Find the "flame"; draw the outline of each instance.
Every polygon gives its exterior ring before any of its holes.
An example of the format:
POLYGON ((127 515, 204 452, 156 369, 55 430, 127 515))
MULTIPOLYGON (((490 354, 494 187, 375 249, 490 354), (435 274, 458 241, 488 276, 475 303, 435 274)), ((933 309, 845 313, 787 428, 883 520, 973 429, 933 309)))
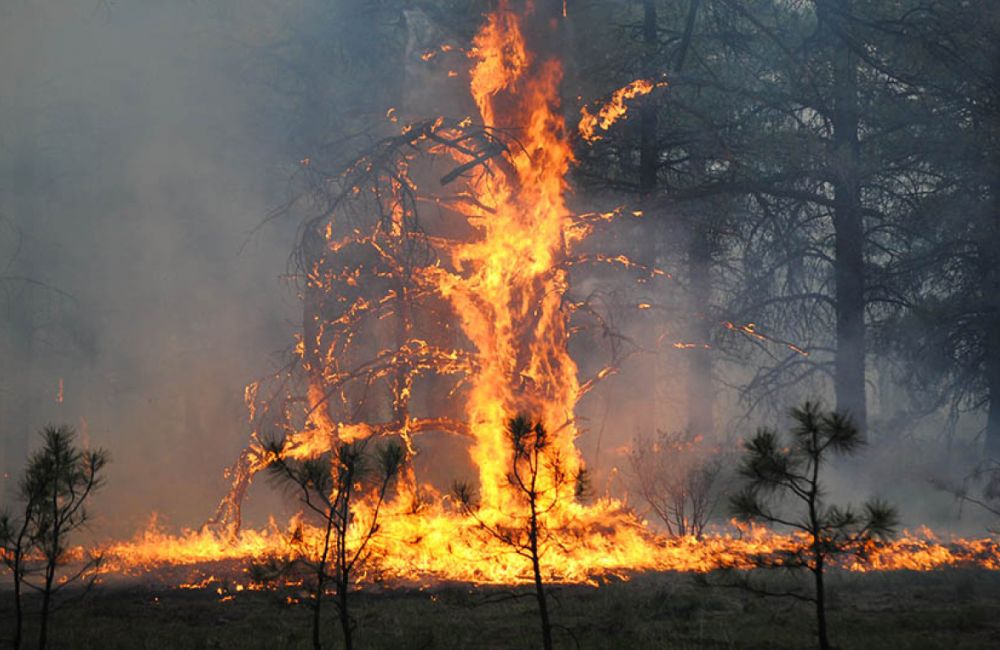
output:
POLYGON ((638 79, 612 92, 609 100, 599 107, 596 113, 591 113, 587 106, 583 106, 580 111, 581 115, 578 126, 578 132, 583 139, 588 142, 595 142, 603 138, 602 134, 598 133, 598 129, 605 132, 616 122, 626 117, 628 110, 626 102, 631 99, 651 93, 655 88, 666 86, 666 82, 654 82, 644 79, 638 79))
MULTIPOLYGON (((653 277, 669 277, 663 270, 643 268, 623 256, 575 255, 574 246, 584 240, 594 226, 628 213, 627 209, 573 215, 567 204, 567 175, 574 160, 558 98, 563 69, 558 60, 534 53, 528 46, 523 23, 532 11, 517 13, 503 0, 472 40, 470 87, 483 126, 441 118, 401 128, 399 138, 459 165, 441 181, 460 186, 447 197, 421 195, 407 172, 413 158, 399 158, 400 172, 386 180, 388 210, 370 229, 335 227, 332 217, 321 229, 325 256, 360 248, 371 254, 382 278, 396 281, 381 297, 345 295, 335 287, 357 289, 364 281, 359 267, 340 268, 321 257, 307 272, 307 292, 341 305, 336 318, 309 312, 308 326, 296 340, 295 355, 309 382, 302 397, 267 403, 258 383, 246 388, 251 423, 264 411, 302 405, 300 422, 286 424, 281 455, 303 460, 328 451, 339 443, 385 435, 400 435, 410 456, 417 453, 411 437, 423 431, 445 431, 468 437, 470 462, 478 473, 482 517, 498 523, 524 510, 505 480, 512 454, 503 428, 514 412, 542 418, 568 474, 584 467, 576 444, 575 404, 596 382, 617 372, 610 365, 583 383, 568 349, 572 303, 565 298, 571 266, 582 263, 612 264, 653 277), (342 417, 339 400, 351 397, 343 387, 358 376, 345 365, 360 322, 381 322, 390 315, 400 323, 398 347, 378 351, 365 365, 366 386, 379 382, 392 384, 389 421, 369 422, 342 417), (427 234, 421 239, 434 249, 427 263, 402 265, 397 251, 411 242, 406 195, 447 207, 464 219, 463 237, 427 234), (415 416, 410 410, 415 380, 423 373, 457 378, 447 395, 458 403, 462 421, 448 415, 415 416), (435 326, 441 339, 418 336, 405 310, 405 298, 434 297, 450 311, 435 326), (475 136, 486 142, 485 149, 469 144, 475 136), (496 133, 514 132, 509 145, 496 133), (465 341, 449 348, 447 337, 465 341)), ((716 531, 702 539, 659 537, 622 502, 608 497, 588 504, 577 500, 573 488, 543 471, 540 489, 560 489, 558 504, 542 514, 546 527, 558 538, 546 548, 543 569, 549 581, 593 582, 602 575, 626 576, 639 570, 709 571, 723 566, 750 567, 757 557, 802 547, 803 538, 748 527, 716 531)), ((428 485, 418 485, 411 469, 394 499, 381 508, 378 532, 368 550, 379 577, 408 581, 440 579, 487 583, 521 583, 531 579, 531 564, 521 555, 482 533, 481 524, 428 485)), ((171 565, 229 562, 287 554, 292 547, 315 550, 323 532, 299 518, 261 530, 204 528, 171 536, 154 519, 135 539, 106 546, 104 570, 130 573, 171 565)), ((965 563, 1000 569, 996 540, 937 540, 927 531, 887 545, 871 545, 860 558, 843 563, 847 570, 928 569, 965 563)), ((256 434, 228 475, 234 488, 220 506, 217 521, 239 521, 240 502, 254 475, 274 459, 256 434)), ((584 109, 579 131, 590 141, 627 113, 625 102, 664 84, 638 80, 620 89, 595 115, 584 109)), ((371 524, 372 505, 363 501, 356 506, 348 543, 355 544, 371 524)), ((754 325, 725 325, 757 340, 769 340, 754 325)), ((374 173, 376 162, 367 158, 353 171, 374 173)), ((205 588, 215 580, 212 574, 184 584, 205 588)), ((228 601, 234 593, 220 589, 219 596, 228 601)))
MULTIPOLYGON (((647 526, 609 499, 587 507, 573 505, 564 515, 574 521, 563 544, 552 546, 545 558, 546 579, 566 583, 595 583, 600 577, 613 576, 625 579, 640 571, 670 571, 704 573, 723 568, 750 569, 766 558, 778 560, 806 547, 803 535, 777 533, 762 527, 738 524, 702 536, 665 537, 651 533, 647 526)), ((460 517, 430 516, 422 519, 418 539, 394 518, 386 519, 388 530, 376 538, 372 554, 377 560, 380 578, 421 584, 427 580, 450 580, 484 584, 522 584, 532 580, 523 558, 500 548, 484 548, 476 523, 460 517)), ((154 517, 148 528, 131 541, 112 544, 103 549, 103 571, 140 574, 166 566, 212 564, 206 575, 180 583, 181 588, 207 588, 226 572, 224 562, 231 562, 236 572, 244 561, 288 553, 289 536, 273 523, 265 532, 243 531, 237 540, 206 530, 170 535, 162 531, 154 517)), ((924 527, 889 542, 870 542, 857 553, 843 556, 832 566, 851 572, 892 571, 929 571, 952 567, 975 567, 1000 571, 1000 541, 994 538, 940 538, 924 527)), ((285 529, 300 530, 305 546, 317 548, 323 531, 294 520, 285 529)), ((249 584, 245 589, 258 590, 260 585, 249 584)))

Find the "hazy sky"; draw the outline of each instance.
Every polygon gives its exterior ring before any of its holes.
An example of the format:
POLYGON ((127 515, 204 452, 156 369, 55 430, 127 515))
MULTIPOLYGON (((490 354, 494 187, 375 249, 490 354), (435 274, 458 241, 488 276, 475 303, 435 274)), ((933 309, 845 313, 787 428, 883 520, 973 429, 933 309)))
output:
MULTIPOLYGON (((116 503, 108 531, 126 532, 155 509, 186 525, 197 525, 225 490, 221 472, 247 440, 242 400, 243 385, 272 366, 272 353, 287 345, 298 305, 281 281, 295 226, 267 226, 251 238, 251 230, 263 220, 287 174, 272 146, 283 125, 262 122, 258 89, 248 80, 246 52, 268 33, 264 14, 228 11, 243 3, 131 1, 102 5, 97 2, 8 0, 0 5, 0 267, 7 275, 30 276, 67 295, 37 289, 32 304, 38 329, 30 377, 3 375, 6 412, 24 412, 24 393, 31 395, 29 427, 65 421, 86 432, 92 444, 109 447, 113 456, 103 503, 116 503), (59 379, 64 380, 64 402, 56 403, 59 379)), ((23 346, 12 335, 7 345, 23 346)))

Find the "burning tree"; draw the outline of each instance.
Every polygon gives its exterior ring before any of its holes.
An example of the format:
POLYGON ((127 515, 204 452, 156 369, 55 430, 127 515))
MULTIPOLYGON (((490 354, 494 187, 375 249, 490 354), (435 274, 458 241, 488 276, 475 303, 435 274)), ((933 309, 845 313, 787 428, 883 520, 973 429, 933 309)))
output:
MULTIPOLYGON (((631 350, 619 345, 606 366, 585 382, 567 348, 571 333, 603 322, 594 306, 569 294, 571 269, 587 264, 612 265, 656 277, 664 273, 639 267, 626 258, 582 251, 580 247, 592 230, 619 214, 573 214, 567 203, 567 174, 574 159, 558 100, 562 66, 549 49, 562 11, 548 12, 548 3, 528 3, 521 9, 502 1, 476 36, 471 51, 470 90, 481 118, 418 120, 380 141, 343 174, 333 177, 313 164, 303 164, 302 178, 309 190, 302 201, 317 211, 304 225, 294 259, 302 285, 304 320, 289 364, 268 380, 247 388, 253 431, 251 444, 231 471, 233 487, 214 519, 238 527, 243 496, 255 473, 278 460, 305 460, 333 452, 342 445, 378 437, 398 438, 409 461, 418 451, 415 435, 440 431, 468 441, 468 453, 477 470, 481 505, 496 512, 511 512, 523 502, 507 479, 507 467, 519 452, 508 434, 507 413, 545 413, 550 426, 545 436, 546 453, 559 454, 560 470, 570 477, 582 473, 574 408, 631 350), (282 440, 273 450, 260 441, 282 440)), ((420 486, 411 463, 407 463, 395 498, 387 506, 399 513, 421 512, 422 519, 392 537, 424 540, 434 517, 455 517, 445 509, 421 510, 420 486)), ((607 503, 592 518, 635 524, 618 504, 607 503)), ((542 484, 557 482, 551 465, 536 468, 542 484)), ((572 495, 554 507, 567 507, 572 495)))
POLYGON ((862 553, 872 539, 891 537, 898 522, 895 510, 883 501, 873 500, 866 503, 861 513, 824 502, 820 468, 832 455, 856 453, 864 444, 860 432, 846 416, 834 412, 824 413, 816 403, 807 402, 801 407, 792 410, 792 416, 796 423, 787 441, 771 430, 759 430, 746 444, 745 456, 740 471, 745 480, 744 490, 732 498, 732 509, 737 516, 747 520, 788 527, 800 534, 804 544, 784 553, 770 554, 757 560, 758 568, 805 569, 813 575, 814 588, 812 596, 791 592, 777 593, 745 581, 744 586, 763 595, 791 596, 814 603, 816 613, 819 645, 822 650, 830 649, 827 631, 824 574, 830 558, 847 553, 862 553), (789 499, 799 506, 798 511, 782 509, 779 499, 789 499))

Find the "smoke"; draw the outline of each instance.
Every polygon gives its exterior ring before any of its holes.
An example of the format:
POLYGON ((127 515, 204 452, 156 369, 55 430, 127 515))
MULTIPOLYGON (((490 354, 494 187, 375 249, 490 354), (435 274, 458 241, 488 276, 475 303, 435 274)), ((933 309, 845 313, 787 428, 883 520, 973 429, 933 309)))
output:
POLYGON ((225 489, 222 471, 247 440, 242 386, 272 366, 271 354, 288 344, 297 301, 279 282, 294 235, 294 225, 277 224, 255 229, 278 199, 279 184, 287 175, 276 145, 284 125, 260 123, 262 100, 245 73, 247 49, 240 43, 268 27, 235 10, 249 3, 184 3, 136 2, 108 4, 57 1, 5 4, 0 11, 0 75, 5 89, 0 100, 0 273, 4 277, 0 344, 7 363, 0 379, 4 470, 13 475, 23 463, 25 447, 44 423, 72 423, 87 444, 109 448, 114 461, 107 472, 108 488, 94 505, 102 534, 133 532, 154 509, 179 524, 198 525, 225 489))

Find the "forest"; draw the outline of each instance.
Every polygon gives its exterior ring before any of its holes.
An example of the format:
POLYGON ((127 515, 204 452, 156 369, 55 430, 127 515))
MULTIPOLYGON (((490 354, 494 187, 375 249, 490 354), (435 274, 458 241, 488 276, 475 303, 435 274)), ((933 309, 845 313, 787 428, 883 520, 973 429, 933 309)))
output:
POLYGON ((1000 137, 1000 3, 980 0, 232 0, 162 4, 153 0, 47 0, 0 7, 0 648, 60 648, 988 648, 1000 643, 1000 137))

